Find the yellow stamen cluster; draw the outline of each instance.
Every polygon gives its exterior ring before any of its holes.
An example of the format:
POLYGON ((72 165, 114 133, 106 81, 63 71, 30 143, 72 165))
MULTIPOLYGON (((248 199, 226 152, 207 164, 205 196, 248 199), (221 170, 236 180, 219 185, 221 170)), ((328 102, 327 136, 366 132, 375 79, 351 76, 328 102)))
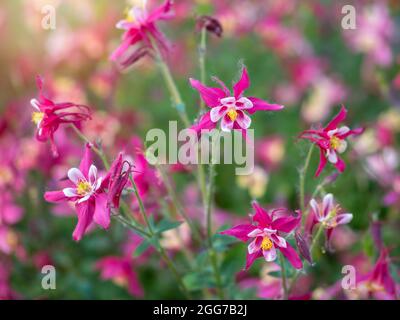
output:
POLYGON ((238 115, 239 114, 235 111, 237 110, 231 109, 227 112, 228 117, 232 120, 230 121, 235 121, 238 115))
POLYGON ((266 251, 271 249, 273 247, 273 243, 271 239, 267 237, 264 237, 262 241, 261 246, 262 250, 266 251))
POLYGON ((335 150, 339 148, 341 144, 341 139, 335 136, 332 136, 330 139, 330 147, 335 150))
POLYGON ((44 117, 44 113, 39 111, 36 111, 32 113, 32 118, 31 116, 32 122, 33 122, 37 125, 43 118, 44 117))
POLYGON ((89 182, 85 181, 86 180, 82 180, 78 182, 76 190, 78 195, 84 195, 91 192, 92 191, 92 187, 89 182))

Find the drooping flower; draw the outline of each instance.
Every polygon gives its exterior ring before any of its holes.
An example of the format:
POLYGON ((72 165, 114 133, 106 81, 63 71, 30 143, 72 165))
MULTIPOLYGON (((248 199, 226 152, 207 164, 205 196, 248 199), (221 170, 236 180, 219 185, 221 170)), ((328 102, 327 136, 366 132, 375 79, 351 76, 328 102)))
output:
POLYGON ((298 213, 296 216, 287 214, 285 209, 275 209, 268 211, 259 206, 258 202, 253 202, 253 206, 255 213, 252 217, 252 224, 242 224, 221 232, 221 233, 235 237, 244 242, 251 241, 248 247, 246 262, 246 270, 252 265, 255 259, 262 257, 268 262, 277 260, 277 249, 287 258, 294 268, 301 269, 303 265, 299 256, 292 246, 282 237, 282 233, 287 234, 293 231, 299 224, 301 220, 301 214, 298 213))
POLYGON ((339 123, 345 120, 347 115, 347 111, 343 105, 340 111, 333 120, 331 120, 325 128, 313 130, 305 130, 300 134, 300 138, 307 139, 318 146, 320 150, 320 161, 319 166, 315 174, 317 178, 328 161, 335 165, 335 166, 339 172, 343 172, 345 169, 345 162, 337 155, 344 152, 347 148, 346 138, 352 135, 358 135, 363 132, 363 128, 359 128, 352 130, 346 126, 338 127, 339 123))
POLYGON ((84 155, 80 164, 79 168, 71 168, 68 172, 69 183, 70 187, 65 188, 60 191, 54 191, 46 192, 44 196, 45 200, 54 203, 67 201, 74 202, 78 218, 78 222, 73 233, 73 239, 79 242, 92 221, 106 229, 110 226, 110 208, 108 205, 108 197, 106 190, 110 179, 99 176, 97 168, 92 163, 91 146, 87 143, 84 155))
POLYGON ((37 76, 36 80, 39 91, 39 95, 38 99, 31 99, 31 105, 35 110, 32 114, 32 121, 37 125, 36 139, 42 142, 50 140, 54 157, 58 155, 57 149, 54 142, 54 134, 60 125, 61 124, 78 124, 83 121, 90 119, 90 115, 89 108, 86 106, 68 102, 55 103, 43 94, 43 79, 39 76, 37 76))
POLYGON ((323 199, 319 204, 315 199, 311 199, 310 204, 311 210, 308 216, 306 226, 306 232, 311 235, 316 224, 322 224, 326 232, 327 242, 328 246, 333 231, 337 226, 346 224, 350 223, 353 217, 353 213, 343 213, 339 205, 335 204, 334 199, 332 194, 326 194, 323 199))
POLYGON ((172 18, 172 0, 167 0, 159 7, 150 12, 147 11, 146 6, 146 0, 140 0, 138 5, 133 6, 127 13, 126 18, 120 21, 116 24, 116 28, 125 30, 120 46, 112 53, 111 60, 120 62, 122 67, 124 68, 128 67, 141 58, 151 52, 154 49, 153 40, 162 54, 166 54, 169 46, 167 40, 162 32, 158 28, 156 24, 158 21, 165 20, 172 18))
POLYGON ((247 114, 252 114, 258 111, 275 111, 283 109, 284 106, 276 104, 271 104, 261 99, 254 97, 247 97, 243 95, 244 91, 250 87, 250 80, 246 69, 244 66, 240 79, 233 87, 233 95, 223 82, 215 77, 215 79, 221 87, 207 87, 199 81, 191 78, 190 81, 191 86, 197 90, 205 103, 211 110, 205 113, 200 119, 192 128, 199 133, 204 129, 214 129, 221 120, 221 130, 228 132, 234 129, 239 129, 245 132, 250 127, 251 119, 247 114))

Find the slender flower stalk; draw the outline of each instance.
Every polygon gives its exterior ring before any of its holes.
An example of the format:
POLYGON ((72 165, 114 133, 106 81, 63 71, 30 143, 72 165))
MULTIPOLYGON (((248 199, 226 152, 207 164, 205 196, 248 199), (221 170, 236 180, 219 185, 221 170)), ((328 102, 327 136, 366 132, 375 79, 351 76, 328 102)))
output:
POLYGON ((288 292, 286 276, 286 270, 284 262, 283 255, 281 252, 279 255, 280 264, 281 268, 281 276, 282 280, 283 294, 284 292, 283 298, 286 299, 288 298, 288 292))
MULTIPOLYGON (((199 48, 199 58, 200 74, 200 78, 202 83, 205 83, 206 79, 206 72, 205 59, 207 47, 206 48, 207 30, 204 26, 201 30, 201 38, 199 48)), ((200 104, 200 110, 205 110, 205 103, 203 99, 201 99, 200 104)))

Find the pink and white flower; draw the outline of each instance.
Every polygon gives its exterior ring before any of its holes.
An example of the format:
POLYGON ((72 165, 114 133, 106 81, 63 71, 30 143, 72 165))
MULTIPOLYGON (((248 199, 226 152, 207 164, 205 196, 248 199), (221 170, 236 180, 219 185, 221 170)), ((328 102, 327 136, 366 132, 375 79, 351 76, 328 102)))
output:
POLYGON ((200 118, 199 122, 192 127, 198 134, 202 129, 210 130, 216 127, 219 121, 221 124, 221 130, 228 132, 234 129, 239 129, 245 132, 251 126, 251 118, 248 116, 258 111, 275 111, 283 109, 283 105, 271 104, 261 99, 254 97, 247 97, 243 95, 245 90, 250 86, 250 80, 246 68, 243 68, 241 78, 233 87, 233 95, 222 81, 216 78, 215 79, 221 87, 207 87, 199 81, 191 78, 190 81, 191 86, 197 90, 205 103, 211 110, 206 113, 200 118))
POLYGON ((320 150, 320 161, 319 166, 315 174, 317 178, 326 165, 327 161, 335 165, 335 166, 339 172, 343 172, 345 169, 345 162, 338 156, 347 149, 347 143, 346 138, 352 135, 359 135, 364 131, 363 128, 359 128, 352 130, 346 126, 338 127, 339 123, 345 120, 347 115, 347 111, 343 105, 341 109, 335 118, 328 123, 328 125, 324 128, 313 130, 305 130, 300 134, 300 138, 307 139, 309 140, 318 146, 320 150))
POLYGON ((286 214, 286 209, 275 209, 268 211, 259 206, 257 202, 253 202, 253 206, 255 213, 252 217, 252 224, 242 224, 221 232, 221 233, 235 237, 244 242, 251 241, 248 246, 246 262, 246 270, 252 265, 255 259, 262 257, 268 262, 275 261, 277 256, 277 249, 281 252, 296 269, 301 269, 303 265, 299 256, 292 246, 282 237, 282 233, 288 234, 292 232, 299 224, 301 220, 301 214, 293 215, 286 214))

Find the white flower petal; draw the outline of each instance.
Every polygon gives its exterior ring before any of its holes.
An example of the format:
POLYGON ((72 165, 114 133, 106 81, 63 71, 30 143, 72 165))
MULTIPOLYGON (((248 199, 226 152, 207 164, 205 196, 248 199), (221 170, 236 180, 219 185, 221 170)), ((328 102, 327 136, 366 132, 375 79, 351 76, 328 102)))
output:
POLYGON ((63 192, 66 197, 75 197, 79 195, 76 193, 76 189, 74 188, 65 188, 64 187, 63 192))
POLYGON ((273 246, 271 249, 267 250, 263 250, 263 255, 266 261, 269 262, 274 261, 276 259, 276 255, 277 256, 275 247, 273 246))
POLYGON ((259 250, 260 250, 262 239, 261 241, 256 238, 248 245, 248 253, 251 254, 252 254, 258 251, 259 250))
POLYGON ((247 236, 250 237, 255 237, 260 234, 264 232, 263 231, 259 229, 255 229, 249 233, 248 234, 247 236))
POLYGON ((342 153, 346 150, 347 146, 347 142, 345 140, 341 140, 338 149, 337 147, 337 151, 340 153, 342 153))
POLYGON ((89 173, 88 174, 89 178, 89 182, 92 186, 96 183, 97 177, 97 170, 96 166, 95 166, 92 164, 89 169, 89 173))
POLYGON ((323 217, 327 217, 330 212, 332 211, 333 207, 333 196, 330 192, 329 194, 325 195, 323 199, 322 209, 323 217))
POLYGON ((69 179, 76 185, 81 180, 87 181, 86 180, 86 179, 82 173, 78 168, 71 168, 70 170, 69 168, 68 175, 67 173, 69 179))
POLYGON ((221 106, 222 105, 226 105, 225 104, 231 105, 229 104, 234 104, 236 101, 235 97, 227 97, 220 99, 221 106))
POLYGON ((89 194, 85 195, 85 196, 78 200, 78 203, 81 203, 88 200, 92 195, 90 192, 89 194))
POLYGON ((340 128, 337 130, 337 135, 342 135, 348 133, 350 130, 350 128, 346 126, 344 126, 340 128))
POLYGON ((327 154, 328 159, 332 164, 336 164, 338 160, 337 155, 335 151, 331 149, 328 149, 327 154))
POLYGON ((33 107, 39 111, 41 111, 40 109, 40 105, 38 100, 36 99, 31 99, 30 102, 32 106, 33 107))
POLYGON ((236 119, 236 121, 242 129, 248 129, 250 127, 251 123, 251 118, 243 112, 242 111, 238 111, 238 115, 236 119))
POLYGON ((229 132, 233 129, 234 121, 230 120, 231 119, 225 116, 222 118, 221 125, 221 130, 225 132, 229 132))
POLYGON ((243 109, 249 109, 253 107, 253 103, 247 98, 245 97, 242 97, 236 101, 239 102, 243 104, 242 106, 236 106, 236 107, 238 110, 243 109))
POLYGON ((210 114, 210 118, 212 122, 217 122, 225 115, 228 110, 228 108, 224 106, 219 106, 221 107, 215 107, 211 109, 210 114))

